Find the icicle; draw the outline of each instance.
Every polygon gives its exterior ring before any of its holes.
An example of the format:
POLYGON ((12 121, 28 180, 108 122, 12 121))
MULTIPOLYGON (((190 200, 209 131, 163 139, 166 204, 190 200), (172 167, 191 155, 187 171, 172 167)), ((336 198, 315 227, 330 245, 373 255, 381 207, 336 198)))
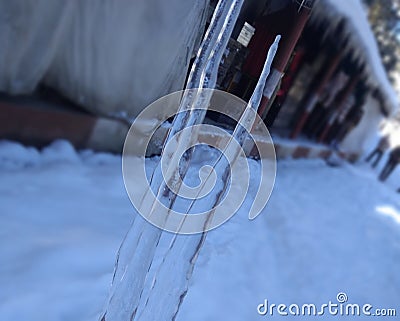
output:
MULTIPOLYGON (((158 243, 161 235, 161 230, 151 225, 140 218, 136 218, 119 251, 109 301, 102 316, 101 320, 119 321, 136 320, 139 301, 141 297, 146 276, 151 264, 158 243)), ((204 115, 195 110, 197 106, 207 104, 210 98, 201 90, 205 88, 214 87, 218 67, 241 7, 243 0, 220 0, 205 39, 198 53, 198 57, 190 75, 188 84, 189 88, 199 87, 196 96, 184 95, 178 112, 184 112, 177 115, 167 138, 167 142, 178 132, 189 124, 202 123, 204 115)), ((157 168, 152 177, 152 186, 158 189, 158 197, 165 197, 164 192, 165 187, 163 183, 160 167, 157 168)), ((144 199, 143 205, 153 211, 158 211, 155 204, 149 206, 144 199)), ((166 304, 165 309, 174 309, 175 304, 166 304)), ((172 297, 173 302, 179 301, 179 297, 172 297)), ((182 141, 183 145, 189 141, 182 141)))
MULTIPOLYGON (((233 29, 244 0, 234 0, 230 5, 227 12, 216 41, 215 45, 212 49, 201 75, 197 93, 194 97, 190 94, 193 91, 189 91, 188 97, 183 96, 183 104, 180 109, 181 110, 188 106, 191 108, 187 122, 183 124, 179 123, 181 117, 178 113, 177 122, 177 129, 173 125, 166 141, 168 142, 175 134, 184 128, 193 126, 202 123, 206 114, 205 110, 199 110, 199 107, 207 107, 211 98, 211 91, 202 89, 214 88, 216 83, 219 65, 233 29), (189 100, 186 102, 186 98, 189 100)), ((176 186, 180 180, 180 176, 178 172, 178 167, 166 178, 169 186, 176 186)), ((189 151, 180 164, 183 169, 183 177, 185 173, 191 156, 189 151)), ((188 146, 192 137, 186 136, 181 138, 179 143, 184 146, 188 146)), ((171 159, 171 164, 179 164, 179 159, 171 159)), ((165 184, 161 190, 166 190, 165 184)), ((221 3, 221 8, 226 8, 226 4, 224 7, 221 3)), ((170 198, 174 196, 169 195, 170 198)))
MULTIPOLYGON (((169 247, 162 261, 157 270, 150 290, 146 298, 142 298, 144 306, 141 310, 141 319, 146 320, 158 320, 151 318, 156 311, 163 311, 161 309, 172 302, 167 297, 162 295, 163 289, 167 289, 180 298, 168 311, 174 311, 174 315, 166 314, 168 320, 172 318, 175 320, 187 291, 190 278, 196 261, 202 246, 206 238, 207 232, 198 235, 174 235, 169 247), (180 277, 172 278, 171 273, 173 272, 180 277)), ((224 157, 219 157, 216 163, 213 167, 217 173, 222 173, 218 177, 223 183, 223 189, 212 194, 200 200, 196 199, 189 206, 187 213, 198 213, 205 209, 203 207, 213 208, 220 200, 226 190, 229 179, 229 164, 224 157)), ((245 110, 257 110, 261 100, 263 91, 270 69, 273 60, 277 50, 280 36, 277 36, 275 41, 269 51, 262 73, 255 90, 245 110)), ((244 113, 241 119, 240 124, 236 127, 232 137, 238 141, 240 145, 244 142, 247 135, 246 129, 249 132, 254 122, 247 123, 246 113, 244 113)), ((210 219, 212 219, 212 213, 210 213, 210 219)))

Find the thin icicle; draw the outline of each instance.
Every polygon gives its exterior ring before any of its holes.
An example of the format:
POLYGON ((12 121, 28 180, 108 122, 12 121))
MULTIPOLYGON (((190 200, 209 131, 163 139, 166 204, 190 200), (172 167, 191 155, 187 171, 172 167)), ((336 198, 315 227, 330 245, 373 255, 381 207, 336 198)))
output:
MULTIPOLYGON (((191 99, 187 104, 191 107, 186 124, 177 124, 178 128, 173 127, 167 138, 167 142, 178 132, 184 128, 194 126, 203 122, 206 112, 202 107, 207 107, 211 98, 211 91, 202 89, 214 88, 216 84, 219 65, 233 29, 244 0, 233 0, 226 13, 226 18, 223 22, 221 31, 218 35, 215 45, 211 51, 205 67, 202 72, 195 97, 191 95, 191 91, 187 92, 191 99)), ((177 166, 171 168, 170 175, 165 178, 169 186, 176 186, 176 190, 179 190, 180 177, 185 175, 191 155, 191 151, 189 151, 179 164, 179 159, 172 158, 170 162, 173 165, 180 164, 181 168, 180 174, 177 166)), ((182 135, 179 142, 182 148, 189 146, 190 142, 197 133, 193 133, 194 135, 182 135)), ((173 203, 174 196, 170 192, 169 197, 173 203)), ((161 190, 166 190, 167 188, 164 183, 161 190)), ((184 106, 186 106, 185 95, 183 96, 184 106)), ((160 169, 157 167, 156 172, 160 169)), ((179 115, 175 119, 179 119, 179 115)))

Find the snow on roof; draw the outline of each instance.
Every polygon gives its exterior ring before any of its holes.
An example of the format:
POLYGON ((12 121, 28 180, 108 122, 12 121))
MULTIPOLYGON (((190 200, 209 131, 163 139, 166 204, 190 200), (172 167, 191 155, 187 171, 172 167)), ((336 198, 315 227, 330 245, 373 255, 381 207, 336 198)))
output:
POLYGON ((346 19, 345 32, 349 39, 347 50, 351 50, 361 61, 365 62, 367 75, 367 81, 370 85, 379 89, 382 94, 385 104, 385 108, 388 113, 392 114, 398 109, 399 101, 397 96, 393 88, 388 79, 387 74, 383 66, 376 41, 367 18, 365 10, 359 0, 319 0, 314 8, 313 19, 319 20, 327 18, 337 26, 344 17, 346 19))

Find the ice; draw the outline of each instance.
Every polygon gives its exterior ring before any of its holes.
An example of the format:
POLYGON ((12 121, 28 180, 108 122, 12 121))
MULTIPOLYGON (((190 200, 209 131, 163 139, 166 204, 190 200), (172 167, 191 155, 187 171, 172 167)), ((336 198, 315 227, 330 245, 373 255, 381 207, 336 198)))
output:
MULTIPOLYGON (((395 190, 398 186, 400 172, 396 171, 386 185, 376 180, 377 172, 362 164, 355 166, 329 167, 321 160, 279 161, 276 186, 270 201, 261 216, 250 222, 246 216, 256 191, 253 177, 249 194, 239 213, 223 226, 209 233, 196 264, 186 297, 176 320, 187 321, 226 319, 237 321, 257 319, 256 306, 266 298, 276 303, 320 303, 333 300, 339 291, 347 292, 350 302, 371 303, 376 307, 397 308, 400 297, 400 227, 398 220, 400 213, 400 200, 395 190)), ((90 151, 76 152, 78 162, 54 162, 49 155, 31 147, 24 147, 14 142, 0 142, 0 155, 11 155, 7 160, 0 159, 0 315, 6 321, 63 321, 98 320, 109 287, 116 251, 135 214, 124 189, 121 174, 121 157, 108 154, 98 154, 90 151), (30 163, 31 155, 36 155, 34 164, 30 163), (13 149, 20 151, 11 158, 13 149)), ((157 267, 168 247, 170 234, 166 233, 160 241, 153 268, 157 267)), ((171 288, 165 288, 162 293, 166 296, 175 293, 174 279, 170 278, 171 288)), ((257 177, 259 163, 253 160, 249 163, 252 174, 257 177)), ((153 169, 159 159, 149 159, 149 167, 153 169)), ((202 163, 194 162, 196 168, 202 163)), ((47 150, 57 150, 50 146, 47 150)))
MULTIPOLYGON (((179 298, 184 291, 184 287, 177 287, 177 295, 165 297, 157 291, 151 291, 151 295, 156 294, 156 300, 149 302, 143 295, 146 291, 146 278, 161 236, 161 231, 142 220, 135 220, 120 249, 108 305, 104 309, 103 320, 133 320, 143 318, 140 314, 143 305, 147 307, 143 311, 153 311, 149 318, 157 320, 161 316, 172 319, 179 304, 179 298)), ((221 0, 215 11, 208 31, 200 49, 188 81, 188 89, 199 88, 184 94, 179 111, 183 111, 174 120, 166 140, 167 143, 180 130, 202 122, 206 112, 195 110, 200 106, 207 107, 210 99, 210 91, 202 90, 215 87, 218 67, 228 41, 239 13, 243 0, 221 0)), ((161 163, 158 164, 151 178, 151 185, 158 197, 166 199, 168 208, 172 208, 174 202, 173 198, 168 199, 165 194, 166 188, 164 180, 177 187, 177 180, 180 176, 178 167, 179 161, 174 155, 167 162, 168 176, 163 178, 161 172, 161 163)), ((145 195, 140 210, 156 212, 161 209, 151 199, 151 192, 145 195)), ((178 145, 184 149, 190 144, 192 137, 188 134, 180 138, 178 145)), ((180 165, 184 172, 188 167, 189 157, 180 165)), ((169 281, 165 279, 158 279, 158 283, 169 281)), ((184 273, 181 277, 186 278, 184 273)))

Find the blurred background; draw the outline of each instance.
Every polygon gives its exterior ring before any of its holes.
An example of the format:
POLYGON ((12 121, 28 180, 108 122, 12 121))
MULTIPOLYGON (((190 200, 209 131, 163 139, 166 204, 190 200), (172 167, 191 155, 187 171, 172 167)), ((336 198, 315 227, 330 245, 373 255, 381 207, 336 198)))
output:
MULTIPOLYGON (((255 181, 244 205, 234 218, 209 236, 202 250, 177 320, 255 320, 260 317, 255 308, 267 298, 275 303, 326 303, 345 291, 351 302, 400 311, 400 169, 400 111, 400 0, 245 0, 219 67, 216 87, 248 101, 259 78, 269 48, 278 33, 282 36, 258 111, 271 133, 278 160, 278 170, 274 192, 262 215, 253 222, 247 220, 248 205, 256 191, 255 181)), ((142 110, 160 97, 184 88, 191 68, 218 1, 197 0, 95 1, 0 0, 0 258, 0 314, 4 320, 97 320, 106 301, 118 247, 133 221, 139 219, 126 194, 121 172, 121 152, 129 127, 142 110)), ((155 134, 148 149, 149 170, 156 166, 162 145, 171 123, 167 121, 155 134)), ((204 121, 232 131, 235 123, 230 119, 209 111, 204 121)), ((259 166, 256 155, 248 155, 252 170, 257 173, 259 166)))
MULTIPOLYGON (((217 1, 188 1, 183 4, 178 0, 165 4, 155 0, 150 3, 88 3, 55 1, 49 6, 42 1, 30 1, 2 2, 0 39, 3 50, 0 68, 1 137, 41 147, 56 139, 67 139, 76 147, 115 152, 120 152, 130 123, 147 105, 166 94, 183 88, 201 40, 210 22, 217 1)), ((398 102, 398 10, 396 1, 300 1, 248 0, 244 3, 220 65, 216 88, 232 93, 247 101, 251 95, 261 71, 267 50, 278 33, 283 37, 266 87, 270 92, 265 94, 259 112, 278 143, 294 139, 320 145, 326 158, 332 148, 350 161, 358 160, 371 149, 378 139, 375 129, 388 123, 391 133, 397 126, 396 117, 398 102)), ((209 113, 208 119, 227 127, 232 126, 228 120, 209 113)))

